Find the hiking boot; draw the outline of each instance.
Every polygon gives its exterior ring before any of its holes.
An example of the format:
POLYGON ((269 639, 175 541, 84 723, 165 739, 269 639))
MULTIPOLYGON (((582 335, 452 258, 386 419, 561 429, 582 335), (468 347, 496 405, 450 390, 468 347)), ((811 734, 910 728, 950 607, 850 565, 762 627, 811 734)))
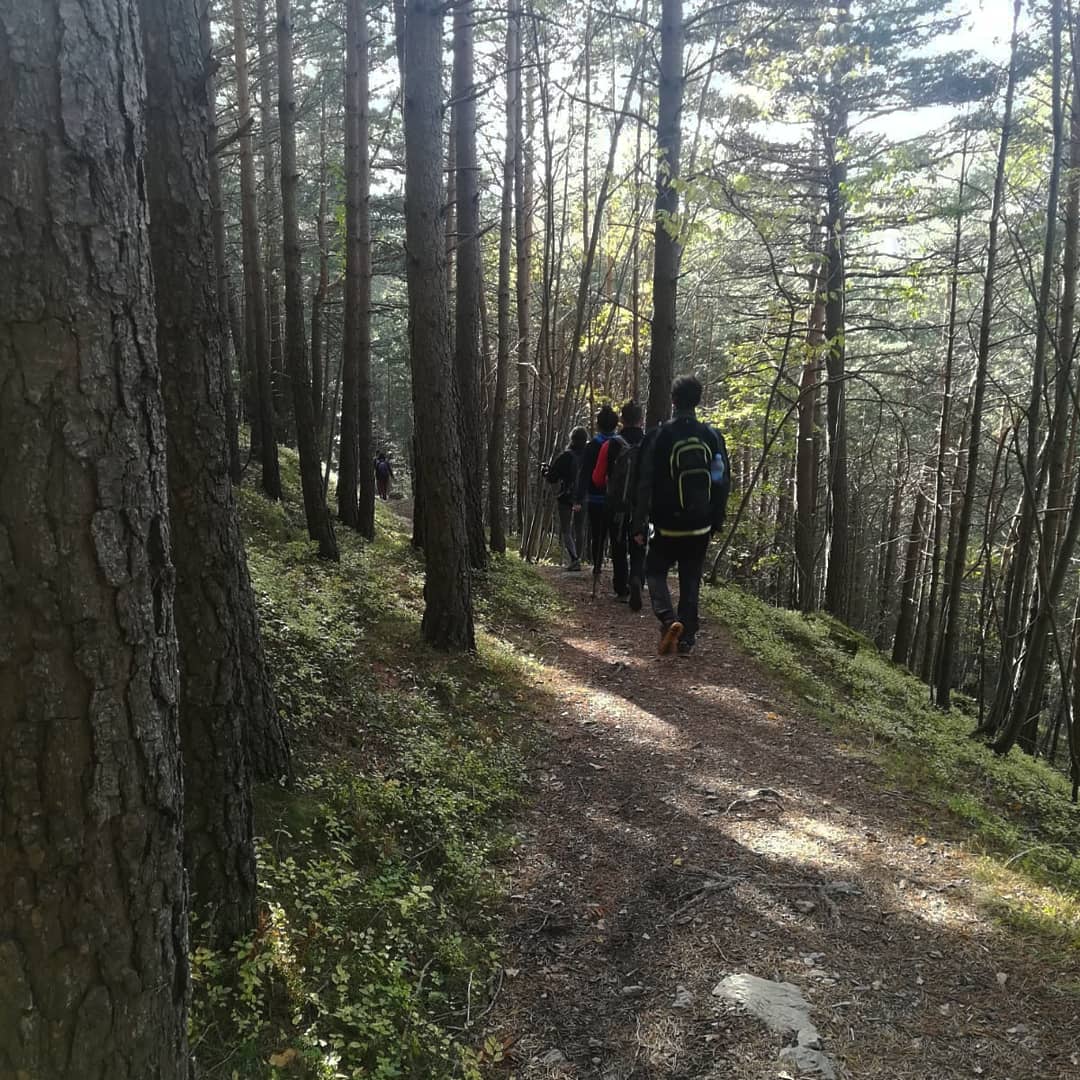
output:
POLYGON ((617 603, 629 603, 630 592, 624 593, 616 593, 613 598, 613 601, 617 603))
POLYGON ((677 648, 677 655, 684 657, 688 657, 692 654, 695 643, 691 640, 682 638, 678 641, 677 648))
POLYGON ((565 568, 566 572, 581 572, 582 568, 580 561, 575 561, 569 565, 565 568))
POLYGON ((673 622, 665 624, 661 637, 658 651, 660 655, 667 655, 675 651, 681 638, 683 631, 683 623, 674 620, 673 622))
POLYGON ((631 611, 638 612, 642 609, 642 592, 640 583, 633 581, 631 583, 628 598, 629 607, 631 611))

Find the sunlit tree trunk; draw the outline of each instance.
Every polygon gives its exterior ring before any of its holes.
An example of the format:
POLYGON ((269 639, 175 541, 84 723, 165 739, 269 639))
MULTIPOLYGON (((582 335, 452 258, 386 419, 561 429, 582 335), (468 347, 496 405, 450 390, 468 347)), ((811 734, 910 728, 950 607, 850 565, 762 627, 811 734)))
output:
MULTIPOLYGON (((521 77, 519 70, 517 107, 515 118, 516 147, 515 158, 515 220, 517 327, 516 361, 518 398, 517 407, 515 505, 518 534, 525 536, 526 504, 529 481, 530 424, 532 390, 530 340, 532 232, 533 228, 534 160, 532 149, 533 106, 535 74, 531 65, 526 72, 523 109, 521 77)), ((521 0, 517 1, 515 15, 517 22, 517 54, 519 69, 524 55, 524 27, 522 19, 521 0)))
POLYGON ((809 612, 815 608, 816 520, 818 458, 817 435, 818 384, 824 333, 825 305, 823 268, 816 268, 812 275, 814 289, 807 329, 806 352, 801 374, 798 402, 798 430, 795 465, 795 558, 797 577, 798 610, 809 612))
POLYGON ((411 326, 410 338, 415 416, 416 466, 422 494, 423 538, 438 537, 438 543, 425 543, 425 609, 422 625, 423 638, 437 647, 454 650, 473 649, 474 639, 468 543, 457 422, 457 404, 450 339, 445 245, 442 224, 444 202, 442 126, 442 4, 437 0, 407 0, 404 30, 404 90, 406 266, 411 326))
POLYGON ((1022 0, 1015 0, 1011 52, 991 209, 976 367, 973 384, 967 443, 967 469, 963 497, 956 512, 957 530, 956 542, 947 576, 946 593, 943 604, 945 612, 935 684, 935 700, 940 708, 949 708, 955 661, 960 639, 962 589, 966 566, 972 516, 977 491, 983 407, 991 341, 996 263, 998 254, 998 233, 1005 186, 1005 173, 1017 76, 1018 26, 1022 0))
POLYGON ((676 296, 681 250, 678 238, 678 190, 683 92, 683 51, 682 0, 661 0, 659 97, 653 293, 653 312, 650 352, 647 424, 651 427, 665 420, 670 412, 670 389, 673 378, 676 329, 676 296))

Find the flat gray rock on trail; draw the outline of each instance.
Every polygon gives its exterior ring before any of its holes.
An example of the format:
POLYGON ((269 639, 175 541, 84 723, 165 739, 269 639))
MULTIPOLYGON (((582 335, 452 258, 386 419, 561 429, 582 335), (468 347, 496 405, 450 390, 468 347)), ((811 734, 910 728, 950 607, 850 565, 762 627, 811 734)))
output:
POLYGON ((713 990, 714 995, 739 1005, 769 1028, 786 1038, 795 1036, 795 1044, 784 1048, 779 1055, 781 1061, 805 1073, 815 1073, 829 1080, 834 1080, 836 1073, 831 1061, 820 1049, 820 1037, 810 1018, 810 1008, 798 987, 790 983, 770 981, 747 973, 740 973, 726 977, 713 990))

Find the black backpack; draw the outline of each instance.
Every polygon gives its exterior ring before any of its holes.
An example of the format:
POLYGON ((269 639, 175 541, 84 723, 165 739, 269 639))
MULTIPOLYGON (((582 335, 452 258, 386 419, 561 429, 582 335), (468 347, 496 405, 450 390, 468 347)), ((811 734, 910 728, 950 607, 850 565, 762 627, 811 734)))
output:
POLYGON ((695 520, 708 520, 711 514, 712 480, 711 467, 714 449, 696 433, 688 437, 677 440, 673 443, 669 458, 669 470, 676 507, 688 518, 695 520))
MULTIPOLYGON (((613 442, 619 447, 619 451, 613 463, 609 465, 607 484, 607 510, 614 515, 627 515, 632 511, 634 503, 634 493, 633 489, 638 453, 641 443, 631 445, 619 435, 613 442)), ((610 457, 613 447, 608 452, 610 457)))

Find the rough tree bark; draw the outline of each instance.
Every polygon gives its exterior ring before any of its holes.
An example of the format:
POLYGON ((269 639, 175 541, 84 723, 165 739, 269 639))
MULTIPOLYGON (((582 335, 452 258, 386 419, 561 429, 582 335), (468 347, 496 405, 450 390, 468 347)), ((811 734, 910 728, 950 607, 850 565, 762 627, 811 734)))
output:
POLYGON ((484 460, 483 433, 479 404, 480 342, 480 251, 479 174, 476 145, 476 88, 474 84, 474 12, 471 0, 462 0, 453 8, 453 67, 452 88, 455 152, 457 226, 455 331, 455 369, 459 401, 458 422, 466 505, 466 522, 471 566, 482 570, 488 560, 484 527, 483 492, 484 460))
POLYGON ((507 75, 506 84, 506 124, 501 201, 498 276, 498 332, 495 387, 492 401, 491 432, 488 449, 489 518, 491 551, 502 554, 506 549, 506 539, 504 497, 505 420, 509 361, 511 350, 510 278, 514 189, 518 146, 516 120, 520 107, 520 49, 518 33, 519 23, 516 0, 511 0, 507 23, 506 48, 507 75))
POLYGON ((281 484, 279 468, 264 284, 251 127, 251 114, 245 16, 242 0, 232 0, 236 73, 238 122, 244 132, 239 142, 241 170, 241 209, 245 306, 245 338, 249 372, 254 374, 258 403, 257 425, 253 414, 252 427, 253 442, 257 440, 261 464, 261 486, 266 495, 274 499, 281 499, 281 484))
POLYGON ((679 176, 683 90, 683 27, 682 0, 661 0, 661 45, 657 139, 657 159, 652 329, 650 349, 647 425, 651 427, 663 422, 670 413, 670 390, 673 379, 676 329, 676 296, 680 259, 680 247, 677 236, 678 192, 675 183, 679 176))
POLYGON ((1017 77, 1018 27, 1022 0, 1015 0, 1010 59, 991 208, 976 368, 973 381, 967 444, 967 468, 963 497, 957 512, 956 541, 948 571, 943 606, 945 614, 935 681, 935 701, 940 708, 947 709, 950 703, 954 667, 960 636, 961 593, 967 561, 967 552, 977 487, 983 412, 991 338, 996 264, 998 252, 998 232, 1005 187, 1005 168, 1012 124, 1012 113, 1017 77))
POLYGON ((0 279, 0 768, 0 1075, 58 1080, 186 1080, 187 887, 182 864, 182 789, 164 419, 155 346, 154 292, 144 191, 143 62, 135 0, 0 0, 4 93, 0 123, 0 245, 7 270, 0 279))
POLYGON ((416 465, 423 492, 421 507, 423 536, 439 538, 425 546, 425 609, 422 625, 423 638, 436 647, 454 650, 475 648, 462 467, 456 420, 457 405, 450 343, 446 259, 442 222, 445 190, 442 180, 442 3, 438 0, 407 0, 404 31, 404 92, 406 265, 411 327, 410 342, 417 448, 416 465))
POLYGON ((303 305, 302 259, 297 201, 299 176, 296 155, 295 119, 296 111, 292 51, 293 30, 289 0, 276 0, 277 24, 282 215, 284 248, 286 326, 285 352, 292 398, 303 498, 309 536, 318 543, 320 557, 337 561, 339 553, 331 519, 322 492, 320 458, 307 358, 303 305))

